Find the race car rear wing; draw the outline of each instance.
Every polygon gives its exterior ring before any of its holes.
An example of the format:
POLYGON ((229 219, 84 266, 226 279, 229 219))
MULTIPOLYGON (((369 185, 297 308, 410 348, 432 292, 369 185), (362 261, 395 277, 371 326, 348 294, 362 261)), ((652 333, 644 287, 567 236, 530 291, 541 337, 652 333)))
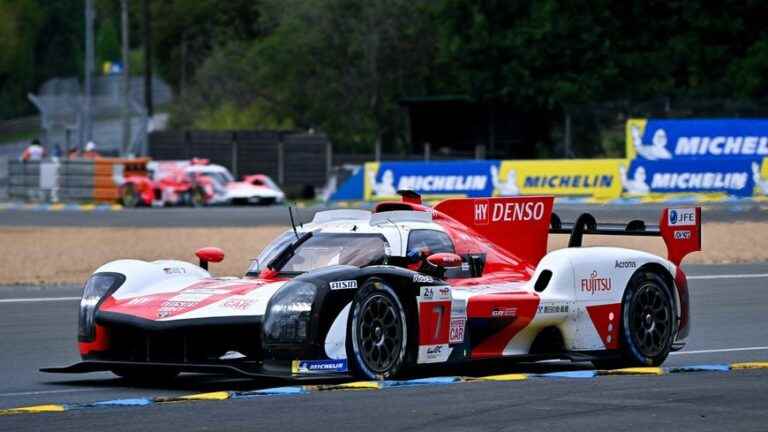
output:
POLYGON ((686 255, 692 252, 701 250, 701 207, 690 208, 664 209, 658 225, 647 225, 641 220, 633 220, 625 224, 610 223, 604 224, 598 224, 594 216, 588 213, 582 213, 574 223, 564 223, 556 213, 552 213, 549 232, 553 234, 570 234, 568 247, 581 247, 584 235, 654 236, 662 237, 667 247, 669 260, 678 266, 686 255))

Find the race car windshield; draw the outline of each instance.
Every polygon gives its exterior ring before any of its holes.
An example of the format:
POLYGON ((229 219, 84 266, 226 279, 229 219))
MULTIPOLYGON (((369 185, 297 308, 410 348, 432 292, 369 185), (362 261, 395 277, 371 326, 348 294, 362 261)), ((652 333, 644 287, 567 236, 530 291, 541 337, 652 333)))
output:
POLYGON ((268 177, 264 177, 263 180, 264 184, 269 188, 273 190, 280 190, 280 188, 268 177))
POLYGON ((359 267, 381 264, 385 261, 385 250, 388 245, 383 236, 376 234, 353 234, 317 233, 297 247, 293 255, 280 270, 284 273, 301 273, 332 265, 351 265, 359 267))
POLYGON ((228 183, 233 182, 234 180, 230 174, 226 172, 204 172, 203 174, 214 179, 218 182, 225 185, 228 183))

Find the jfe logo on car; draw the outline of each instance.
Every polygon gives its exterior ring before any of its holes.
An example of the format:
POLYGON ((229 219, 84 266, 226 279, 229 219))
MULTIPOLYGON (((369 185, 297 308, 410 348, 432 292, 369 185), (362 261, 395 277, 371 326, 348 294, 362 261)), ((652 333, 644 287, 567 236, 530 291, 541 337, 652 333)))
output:
POLYGON ((689 226, 696 225, 696 213, 695 209, 691 208, 685 209, 669 209, 668 224, 671 226, 689 226))

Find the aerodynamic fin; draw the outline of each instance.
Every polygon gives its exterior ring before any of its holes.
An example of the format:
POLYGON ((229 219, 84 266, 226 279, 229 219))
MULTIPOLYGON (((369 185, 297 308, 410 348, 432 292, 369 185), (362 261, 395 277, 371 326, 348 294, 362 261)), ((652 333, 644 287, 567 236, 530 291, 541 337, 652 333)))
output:
POLYGON ((701 250, 701 207, 694 207, 692 208, 665 208, 662 213, 659 225, 661 234, 667 247, 668 253, 668 259, 677 266, 679 266, 684 257, 690 253, 701 250))
POLYGON ((511 197, 448 199, 437 204, 434 209, 460 222, 499 246, 520 258, 530 263, 538 263, 547 251, 548 231, 554 198, 541 196, 523 196, 519 197, 511 197))
POLYGON ((553 234, 570 234, 569 247, 580 247, 584 235, 652 236, 663 238, 668 251, 668 260, 679 266, 684 257, 690 253, 701 250, 701 207, 691 207, 687 208, 666 208, 662 211, 659 226, 647 225, 641 220, 633 220, 626 224, 609 223, 605 224, 598 223, 590 213, 582 213, 574 223, 563 223, 557 214, 552 213, 549 232, 553 234))

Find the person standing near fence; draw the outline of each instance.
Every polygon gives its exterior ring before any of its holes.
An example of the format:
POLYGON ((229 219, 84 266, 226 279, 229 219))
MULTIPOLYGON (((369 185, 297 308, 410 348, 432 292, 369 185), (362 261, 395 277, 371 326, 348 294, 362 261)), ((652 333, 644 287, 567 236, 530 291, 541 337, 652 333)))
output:
POLYGON ((96 145, 93 141, 89 141, 86 145, 84 150, 85 150, 81 156, 82 158, 89 159, 96 159, 100 157, 100 155, 96 149, 96 145))
POLYGON ((40 144, 39 139, 33 139, 30 145, 22 152, 21 159, 23 161, 38 161, 42 160, 45 155, 45 150, 40 144))

